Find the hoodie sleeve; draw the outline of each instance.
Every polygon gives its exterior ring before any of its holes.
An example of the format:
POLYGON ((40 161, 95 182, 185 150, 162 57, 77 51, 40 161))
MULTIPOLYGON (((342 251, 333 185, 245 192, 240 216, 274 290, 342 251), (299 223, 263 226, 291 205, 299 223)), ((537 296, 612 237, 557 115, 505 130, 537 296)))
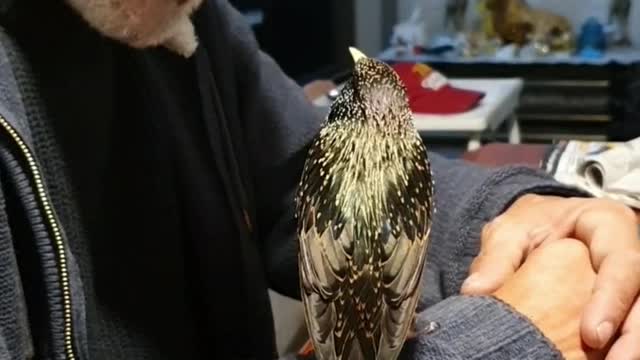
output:
MULTIPOLYGON (((478 251, 482 225, 506 209, 515 199, 526 193, 550 194, 572 196, 580 193, 560 185, 544 174, 524 167, 508 167, 492 170, 477 167, 458 161, 449 160, 430 153, 435 178, 436 210, 432 232, 432 244, 424 279, 424 290, 420 309, 425 317, 439 321, 442 327, 435 334, 422 338, 408 350, 410 359, 468 359, 481 352, 481 347, 489 347, 485 359, 504 359, 533 358, 518 349, 531 348, 535 358, 553 358, 559 355, 531 324, 503 304, 489 298, 470 298, 456 295, 472 261, 478 251), (501 341, 506 332, 516 333, 507 344, 501 341)), ((256 197, 258 226, 263 258, 269 283, 273 289, 290 297, 299 298, 296 226, 294 215, 294 195, 303 167, 308 145, 319 130, 323 119, 316 109, 304 96, 302 89, 286 75, 269 56, 260 51, 251 30, 242 16, 224 0, 212 0, 216 10, 222 12, 231 41, 230 55, 233 59, 242 99, 242 120, 250 124, 245 127, 256 197)))
POLYGON ((559 360, 563 359, 562 355, 548 339, 526 318, 519 315, 509 306, 491 297, 472 297, 454 296, 437 303, 418 315, 418 324, 433 321, 440 325, 432 334, 422 335, 413 341, 407 341, 400 358, 404 360, 425 360, 429 359, 462 360, 506 360, 529 359, 559 360))

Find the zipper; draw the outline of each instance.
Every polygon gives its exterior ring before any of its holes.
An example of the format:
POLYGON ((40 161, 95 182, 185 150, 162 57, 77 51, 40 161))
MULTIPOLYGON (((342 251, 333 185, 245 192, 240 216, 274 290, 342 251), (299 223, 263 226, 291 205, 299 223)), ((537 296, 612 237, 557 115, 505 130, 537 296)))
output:
POLYGON ((0 115, 0 124, 16 143, 21 151, 28 164, 31 173, 32 179, 35 184, 37 192, 36 196, 40 203, 45 215, 44 217, 49 226, 50 235, 53 235, 55 252, 58 257, 58 267, 60 282, 62 293, 63 316, 64 352, 68 360, 75 360, 76 358, 73 346, 73 335, 72 314, 71 293, 69 272, 63 237, 61 232, 61 228, 55 216, 53 207, 44 186, 43 178, 40 170, 31 151, 15 129, 8 123, 4 117, 0 115))

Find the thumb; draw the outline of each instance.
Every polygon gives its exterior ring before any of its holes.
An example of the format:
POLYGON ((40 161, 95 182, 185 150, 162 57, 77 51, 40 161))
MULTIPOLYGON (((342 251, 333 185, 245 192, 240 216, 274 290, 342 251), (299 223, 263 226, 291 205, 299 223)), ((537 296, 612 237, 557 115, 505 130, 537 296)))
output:
POLYGON ((481 246, 480 253, 471 265, 470 275, 462 285, 461 293, 467 295, 488 295, 498 289, 519 269, 529 252, 551 237, 558 237, 554 230, 555 226, 548 224, 537 226, 532 226, 514 221, 507 216, 502 214, 484 227, 481 236, 481 246))
POLYGON ((487 295, 492 293, 501 287, 509 277, 513 275, 520 266, 523 260, 525 253, 525 247, 523 242, 512 239, 508 239, 511 241, 504 241, 496 242, 496 246, 481 250, 481 252, 472 264, 469 277, 464 282, 461 289, 461 293, 465 295, 487 295))

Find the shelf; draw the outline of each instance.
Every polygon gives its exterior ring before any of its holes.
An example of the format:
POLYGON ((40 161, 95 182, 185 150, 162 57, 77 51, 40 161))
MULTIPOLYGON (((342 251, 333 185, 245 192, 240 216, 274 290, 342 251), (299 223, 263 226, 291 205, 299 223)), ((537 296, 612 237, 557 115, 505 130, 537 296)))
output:
POLYGON ((514 65, 556 65, 560 64, 569 65, 581 65, 604 66, 612 64, 629 65, 640 63, 640 49, 625 47, 607 49, 603 57, 596 59, 589 59, 571 55, 550 55, 545 57, 525 58, 501 59, 491 56, 484 56, 471 58, 467 58, 454 56, 438 56, 400 52, 395 48, 389 48, 378 55, 379 60, 390 62, 418 62, 436 64, 444 63, 455 64, 491 64, 514 65))

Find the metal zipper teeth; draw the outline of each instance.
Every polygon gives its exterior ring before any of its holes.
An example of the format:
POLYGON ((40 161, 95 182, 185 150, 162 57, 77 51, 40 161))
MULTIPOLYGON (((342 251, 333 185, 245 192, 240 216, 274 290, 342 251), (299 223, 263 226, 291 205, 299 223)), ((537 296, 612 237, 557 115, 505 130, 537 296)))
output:
POLYGON ((71 292, 69 280, 69 273, 63 237, 48 196, 45 190, 41 173, 30 150, 22 139, 12 126, 8 123, 4 117, 0 116, 0 124, 10 135, 17 144, 25 157, 28 163, 37 191, 37 195, 43 207, 46 219, 53 234, 55 249, 59 259, 58 266, 61 283, 63 299, 64 339, 64 349, 68 360, 75 360, 76 358, 74 353, 72 335, 72 315, 71 292))

